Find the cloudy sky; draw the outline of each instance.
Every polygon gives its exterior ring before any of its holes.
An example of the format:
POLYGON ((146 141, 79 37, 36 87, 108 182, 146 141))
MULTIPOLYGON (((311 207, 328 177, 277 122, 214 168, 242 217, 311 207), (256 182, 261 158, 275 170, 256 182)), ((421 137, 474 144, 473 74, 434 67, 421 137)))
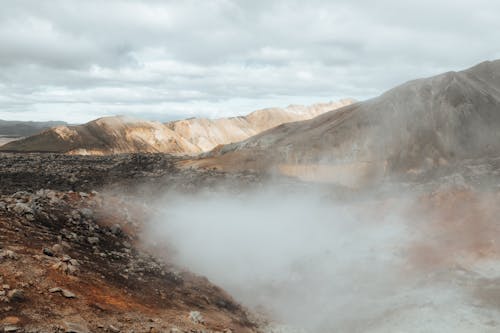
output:
POLYGON ((0 11, 0 119, 87 121, 100 116, 122 114, 149 119, 164 120, 195 116, 216 117, 243 114, 262 107, 312 103, 350 97, 363 99, 375 96, 389 88, 410 79, 468 67, 485 60, 500 58, 500 19, 500 2, 479 0, 419 0, 412 1, 390 0, 327 0, 323 1, 219 0, 190 1, 66 0, 5 0, 0 11))

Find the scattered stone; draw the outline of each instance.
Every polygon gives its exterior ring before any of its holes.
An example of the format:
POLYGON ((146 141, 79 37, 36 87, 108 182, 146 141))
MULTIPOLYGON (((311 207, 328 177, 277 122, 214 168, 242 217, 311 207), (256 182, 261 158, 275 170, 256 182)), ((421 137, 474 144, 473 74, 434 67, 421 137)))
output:
POLYGON ((88 237, 87 240, 90 244, 94 245, 99 243, 99 238, 94 236, 92 237, 88 237))
POLYGON ((112 325, 109 325, 109 329, 111 332, 118 333, 120 332, 120 329, 112 325))
POLYGON ((92 219, 94 215, 94 213, 92 209, 88 208, 83 208, 79 210, 81 215, 82 216, 86 219, 92 219))
POLYGON ((81 217, 80 212, 77 210, 73 210, 70 215, 73 220, 76 221, 80 221, 81 217))
POLYGON ((75 266, 71 264, 69 264, 66 266, 65 273, 69 275, 74 275, 78 272, 78 268, 75 266))
POLYGON ((14 290, 9 291, 8 295, 9 301, 16 302, 22 302, 26 299, 24 291, 21 289, 12 289, 14 290))
POLYGON ((66 298, 76 298, 76 295, 70 291, 69 290, 58 287, 56 287, 49 289, 50 294, 51 293, 54 293, 61 292, 62 295, 66 298))
POLYGON ((18 258, 16 254, 13 251, 9 250, 0 250, 0 260, 2 259, 6 259, 17 260, 18 258))
POLYGON ((70 291, 65 289, 62 289, 61 291, 63 296, 66 298, 76 298, 76 295, 70 291))
POLYGON ((120 235, 122 234, 122 230, 120 225, 119 224, 115 224, 110 228, 112 233, 116 235, 120 235))
POLYGON ((19 202, 15 204, 13 208, 13 211, 19 215, 26 214, 33 214, 33 210, 28 205, 24 203, 19 202))
POLYGON ((54 255, 54 253, 50 248, 44 247, 42 251, 43 253, 44 254, 48 256, 53 257, 54 255))
POLYGON ((79 264, 78 261, 66 255, 64 255, 61 259, 52 265, 52 269, 58 270, 66 274, 70 275, 74 275, 78 272, 79 268, 79 264))
POLYGON ((7 333, 8 332, 16 332, 20 330, 20 327, 13 325, 6 325, 5 327, 4 325, 3 332, 7 333))
POLYGON ((193 323, 200 324, 204 323, 204 319, 200 312, 198 311, 191 311, 189 314, 189 321, 190 319, 193 323))

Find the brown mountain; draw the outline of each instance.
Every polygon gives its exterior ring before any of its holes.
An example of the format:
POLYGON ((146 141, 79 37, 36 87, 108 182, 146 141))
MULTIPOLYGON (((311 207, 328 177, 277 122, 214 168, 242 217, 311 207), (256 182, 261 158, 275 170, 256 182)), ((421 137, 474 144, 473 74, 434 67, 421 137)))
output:
POLYGON ((168 127, 197 146, 203 151, 208 151, 221 144, 227 144, 241 141, 284 123, 302 120, 310 119, 324 113, 353 103, 353 99, 344 99, 336 102, 321 103, 308 106, 296 105, 292 105, 285 108, 270 108, 258 110, 251 113, 246 116, 227 118, 212 119, 202 118, 194 118, 172 122, 167 124, 168 127))
POLYGON ((96 155, 139 152, 159 152, 177 154, 196 154, 213 149, 216 146, 244 140, 265 130, 287 122, 312 118, 320 114, 349 104, 354 101, 345 99, 341 101, 314 105, 308 107, 302 106, 290 106, 284 109, 274 108, 259 110, 243 117, 213 119, 196 118, 171 122, 164 124, 157 122, 138 120, 122 117, 107 117, 98 119, 83 125, 73 126, 60 126, 52 128, 41 133, 21 140, 10 142, 0 148, 4 151, 33 152, 56 152, 74 154, 89 154, 96 155))
POLYGON ((144 152, 197 153, 201 150, 162 124, 155 122, 131 119, 124 117, 107 117, 92 121, 83 125, 71 126, 60 126, 52 128, 41 133, 21 140, 10 142, 0 148, 0 150, 9 151, 31 152, 35 151, 42 152, 57 152, 73 154, 84 154, 99 155, 119 153, 144 152))
POLYGON ((229 170, 236 169, 276 170, 289 175, 297 175, 303 178, 329 180, 346 184, 351 184, 396 172, 419 174, 438 166, 466 159, 489 156, 500 153, 500 60, 485 62, 461 72, 449 72, 434 77, 412 81, 397 87, 376 98, 339 109, 306 121, 284 124, 241 142, 213 150, 206 159, 191 161, 189 165, 229 170))

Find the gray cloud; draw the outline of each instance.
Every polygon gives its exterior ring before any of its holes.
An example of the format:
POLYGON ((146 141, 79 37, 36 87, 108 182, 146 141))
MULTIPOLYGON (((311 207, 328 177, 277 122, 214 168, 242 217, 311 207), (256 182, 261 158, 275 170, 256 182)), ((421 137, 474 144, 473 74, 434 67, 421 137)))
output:
POLYGON ((483 0, 453 1, 445 0, 404 2, 393 0, 370 1, 364 0, 304 1, 133 1, 129 0, 49 1, 20 0, 3 5, 0 19, 0 119, 61 119, 75 122, 88 120, 92 117, 119 113, 163 119, 181 116, 223 116, 244 113, 265 106, 284 106, 290 103, 308 103, 346 97, 362 99, 374 96, 394 85, 416 77, 433 75, 442 71, 461 69, 489 59, 500 58, 497 33, 500 29, 500 23, 494 15, 500 10, 500 4, 483 0))

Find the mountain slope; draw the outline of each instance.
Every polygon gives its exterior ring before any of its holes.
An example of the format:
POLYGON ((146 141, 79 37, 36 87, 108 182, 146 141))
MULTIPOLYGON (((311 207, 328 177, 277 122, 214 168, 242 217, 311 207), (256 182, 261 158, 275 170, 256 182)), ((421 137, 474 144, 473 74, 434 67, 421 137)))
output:
POLYGON ((500 152, 500 61, 482 63, 465 71, 445 73, 434 77, 412 81, 397 87, 374 99, 344 107, 334 112, 328 112, 311 120, 281 125, 242 142, 225 146, 212 152, 208 158, 187 164, 205 167, 227 169, 279 169, 282 173, 309 178, 322 178, 347 183, 357 182, 361 179, 397 172, 420 173, 437 166, 468 158, 483 157, 500 152))
POLYGON ((157 122, 130 119, 125 117, 111 117, 101 118, 80 126, 61 126, 53 128, 34 136, 4 145, 0 149, 4 151, 33 152, 55 152, 75 154, 108 154, 141 152, 183 154, 197 154, 204 151, 208 151, 219 145, 240 141, 283 123, 311 118, 319 114, 350 104, 352 100, 346 100, 321 104, 316 104, 309 107, 301 106, 290 106, 284 109, 276 108, 258 110, 244 117, 240 117, 213 119, 196 118, 171 122, 164 124, 157 122))
POLYGON ((93 154, 98 155, 120 153, 143 152, 166 152, 183 154, 201 152, 198 148, 187 141, 161 123, 131 119, 123 117, 109 117, 98 119, 83 125, 73 126, 61 126, 53 128, 31 137, 9 143, 1 147, 0 150, 26 152, 30 151, 53 152, 60 152, 74 154, 93 154))
POLYGON ((326 103, 316 104, 309 106, 294 105, 283 108, 271 108, 254 111, 246 116, 238 117, 213 119, 201 118, 194 118, 167 123, 168 127, 204 151, 208 151, 221 144, 226 144, 241 141, 281 124, 296 121, 310 119, 321 114, 353 103, 354 101, 350 99, 344 99, 339 101, 326 103))
POLYGON ((0 332, 97 332, 101 331, 124 332, 221 332, 231 327, 236 332, 256 333, 257 328, 243 308, 224 291, 208 281, 166 261, 166 256, 154 255, 159 250, 142 244, 140 234, 148 213, 134 204, 134 200, 91 193, 59 192, 41 189, 35 193, 19 192, 13 195, 0 195, 0 258, 2 286, 0 328, 0 332))

